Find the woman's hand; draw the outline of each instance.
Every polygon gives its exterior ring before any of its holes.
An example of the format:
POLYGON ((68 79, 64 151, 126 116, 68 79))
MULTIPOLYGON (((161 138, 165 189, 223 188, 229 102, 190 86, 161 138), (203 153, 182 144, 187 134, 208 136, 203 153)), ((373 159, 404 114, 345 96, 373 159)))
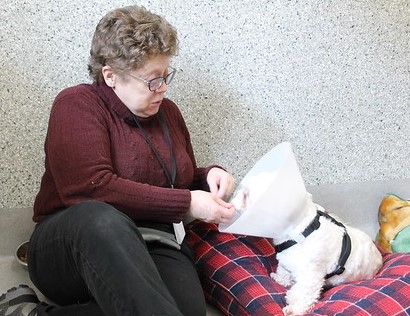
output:
POLYGON ((230 197, 234 189, 235 183, 233 176, 228 173, 221 168, 213 167, 208 173, 207 178, 207 182, 209 186, 211 193, 217 197, 221 199, 226 200, 230 197))
POLYGON ((235 209, 232 204, 226 202, 212 193, 198 190, 199 191, 191 191, 191 203, 188 215, 194 218, 202 220, 206 222, 215 223, 227 223, 231 220, 235 213, 235 209))

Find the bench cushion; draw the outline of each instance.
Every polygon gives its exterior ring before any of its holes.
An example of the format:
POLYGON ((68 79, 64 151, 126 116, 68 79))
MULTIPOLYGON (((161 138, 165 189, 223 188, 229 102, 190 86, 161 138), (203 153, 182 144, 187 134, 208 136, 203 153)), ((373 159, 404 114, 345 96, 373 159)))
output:
MULTIPOLYGON (((212 304, 219 308, 224 314, 237 316, 242 315, 282 315, 282 308, 286 305, 285 298, 286 289, 270 278, 270 273, 276 269, 277 263, 273 246, 269 239, 246 236, 242 236, 218 232, 217 225, 196 221, 187 226, 187 237, 195 252, 197 269, 201 279, 206 298, 212 304)), ((396 254, 383 253, 383 267, 373 279, 337 286, 323 293, 322 297, 308 315, 389 315, 410 314, 410 255, 406 253, 396 254)))

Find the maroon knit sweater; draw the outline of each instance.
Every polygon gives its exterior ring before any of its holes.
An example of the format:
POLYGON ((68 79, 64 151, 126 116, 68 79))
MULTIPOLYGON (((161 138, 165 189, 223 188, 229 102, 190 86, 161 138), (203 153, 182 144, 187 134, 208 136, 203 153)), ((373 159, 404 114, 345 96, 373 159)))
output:
MULTIPOLYGON (((66 89, 57 96, 52 107, 45 144, 45 172, 42 178, 40 189, 35 201, 33 221, 39 222, 49 215, 81 201, 94 200, 107 202, 137 221, 150 221, 171 223, 181 221, 189 209, 191 198, 190 190, 197 189, 208 190, 206 175, 210 168, 197 168, 188 130, 177 106, 170 100, 164 99, 161 107, 168 125, 177 167, 175 189, 171 189, 161 165, 144 139, 129 110, 104 82, 84 84, 66 89)), ((158 115, 139 121, 170 171, 171 158, 169 150, 158 115)))

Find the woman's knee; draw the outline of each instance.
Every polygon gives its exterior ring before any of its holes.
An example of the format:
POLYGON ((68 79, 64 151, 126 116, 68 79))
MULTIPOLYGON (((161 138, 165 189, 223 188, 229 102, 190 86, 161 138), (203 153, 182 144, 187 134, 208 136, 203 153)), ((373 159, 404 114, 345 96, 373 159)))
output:
POLYGON ((85 201, 71 207, 66 210, 68 219, 73 230, 75 233, 82 235, 82 238, 100 239, 109 240, 113 238, 118 239, 125 234, 127 235, 132 234, 142 239, 142 237, 133 221, 128 216, 121 212, 111 205, 107 203, 98 201, 85 201))

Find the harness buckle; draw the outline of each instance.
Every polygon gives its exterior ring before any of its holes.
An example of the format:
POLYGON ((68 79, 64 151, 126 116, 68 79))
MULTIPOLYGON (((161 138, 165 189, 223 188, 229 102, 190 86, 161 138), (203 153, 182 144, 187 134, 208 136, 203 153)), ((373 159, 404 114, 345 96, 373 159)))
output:
POLYGON ((344 267, 339 267, 335 273, 336 275, 340 275, 345 271, 345 267, 343 266, 344 267))

